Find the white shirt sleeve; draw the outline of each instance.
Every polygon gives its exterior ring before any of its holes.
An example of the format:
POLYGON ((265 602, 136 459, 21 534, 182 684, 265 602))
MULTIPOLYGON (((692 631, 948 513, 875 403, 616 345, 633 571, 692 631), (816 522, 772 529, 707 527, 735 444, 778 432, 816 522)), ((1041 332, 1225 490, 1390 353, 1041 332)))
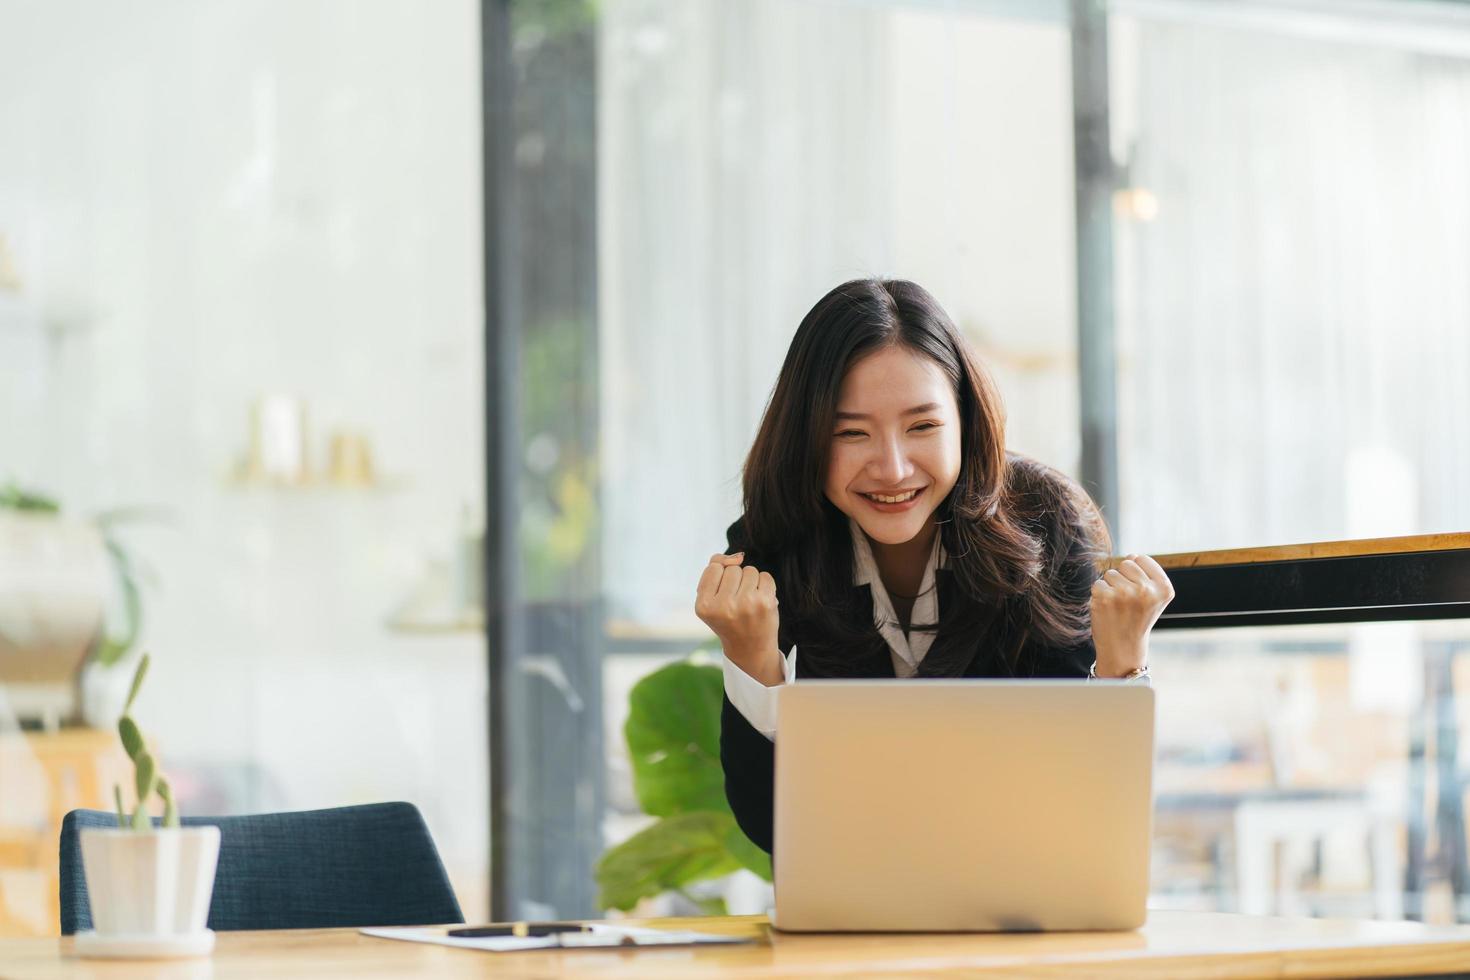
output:
MULTIPOLYGON (((726 657, 722 656, 722 663, 725 692, 732 704, 757 731, 774 741, 777 727, 777 694, 780 685, 768 687, 752 677, 726 657)), ((796 649, 794 645, 791 652, 782 658, 784 679, 782 683, 791 683, 795 677, 796 649)))

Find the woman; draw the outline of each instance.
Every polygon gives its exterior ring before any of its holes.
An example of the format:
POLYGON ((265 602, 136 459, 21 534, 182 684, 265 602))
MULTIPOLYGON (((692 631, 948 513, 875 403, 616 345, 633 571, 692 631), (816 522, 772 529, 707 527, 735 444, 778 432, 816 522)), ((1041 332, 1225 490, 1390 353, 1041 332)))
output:
POLYGON ((834 288, 811 309, 796 332, 744 470, 744 515, 728 531, 729 553, 713 556, 700 578, 695 611, 723 643, 725 682, 721 745, 728 800, 742 829, 760 847, 771 850, 776 688, 799 677, 1091 677, 1147 680, 1148 632, 1174 593, 1165 572, 1148 556, 1132 556, 1099 578, 1097 564, 1111 548, 1097 508, 1078 486, 1056 471, 1004 450, 1004 411, 997 391, 935 298, 913 282, 859 279, 834 288))

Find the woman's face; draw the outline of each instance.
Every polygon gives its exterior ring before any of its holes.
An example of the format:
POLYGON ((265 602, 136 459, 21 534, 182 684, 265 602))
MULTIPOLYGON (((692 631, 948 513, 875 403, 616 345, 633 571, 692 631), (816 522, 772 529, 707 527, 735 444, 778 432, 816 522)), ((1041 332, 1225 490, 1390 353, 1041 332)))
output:
POLYGON ((849 368, 840 387, 824 490, 828 499, 842 512, 855 520, 873 541, 899 545, 919 535, 956 483, 961 464, 961 437, 958 410, 952 386, 938 364, 904 346, 889 347, 860 359, 849 368))

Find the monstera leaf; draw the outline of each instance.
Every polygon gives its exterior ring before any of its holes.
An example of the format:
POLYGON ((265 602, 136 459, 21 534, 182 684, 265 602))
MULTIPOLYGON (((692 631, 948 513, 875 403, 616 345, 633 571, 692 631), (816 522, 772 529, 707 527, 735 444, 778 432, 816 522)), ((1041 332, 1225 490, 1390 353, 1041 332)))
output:
POLYGON ((669 665, 640 680, 630 694, 630 711, 624 732, 633 767, 635 791, 644 812, 657 816, 670 816, 690 811, 728 811, 723 788, 723 772, 719 757, 720 716, 723 680, 719 668, 683 662, 669 665))
POLYGON ((770 855, 754 844, 734 822, 732 813, 730 827, 726 835, 726 846, 742 867, 753 872, 765 881, 770 882, 773 878, 772 860, 770 855))
MULTIPOLYGON (((642 899, 672 890, 681 891, 689 884, 731 873, 742 866, 728 848, 730 831, 739 832, 730 813, 697 811, 664 818, 605 854, 599 864, 597 874, 601 905, 629 911, 642 899)), ((717 911, 706 904, 706 911, 717 911)))
MULTIPOLYGON (((746 868, 768 881, 772 878, 770 858, 746 838, 737 825, 725 799, 719 752, 719 737, 723 679, 718 667, 682 662, 667 666, 640 680, 631 693, 629 719, 623 728, 633 766, 635 792, 644 811, 662 819, 604 854, 596 870, 602 907, 630 910, 639 900, 673 890, 687 895, 686 886, 746 868)), ((707 913, 723 912, 723 901, 697 901, 707 913)))

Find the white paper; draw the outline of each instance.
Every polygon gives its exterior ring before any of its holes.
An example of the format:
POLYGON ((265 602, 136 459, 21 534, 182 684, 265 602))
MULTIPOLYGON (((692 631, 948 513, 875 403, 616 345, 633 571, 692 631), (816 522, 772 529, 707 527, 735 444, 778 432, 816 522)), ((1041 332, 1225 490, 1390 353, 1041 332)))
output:
POLYGON ((744 938, 694 932, 652 929, 590 922, 590 931, 535 937, 455 937, 447 935, 447 929, 461 927, 388 927, 359 929, 362 934, 379 938, 426 943, 495 952, 510 952, 552 948, 615 948, 627 940, 632 940, 628 945, 640 947, 649 946, 705 944, 728 944, 746 942, 744 938))

